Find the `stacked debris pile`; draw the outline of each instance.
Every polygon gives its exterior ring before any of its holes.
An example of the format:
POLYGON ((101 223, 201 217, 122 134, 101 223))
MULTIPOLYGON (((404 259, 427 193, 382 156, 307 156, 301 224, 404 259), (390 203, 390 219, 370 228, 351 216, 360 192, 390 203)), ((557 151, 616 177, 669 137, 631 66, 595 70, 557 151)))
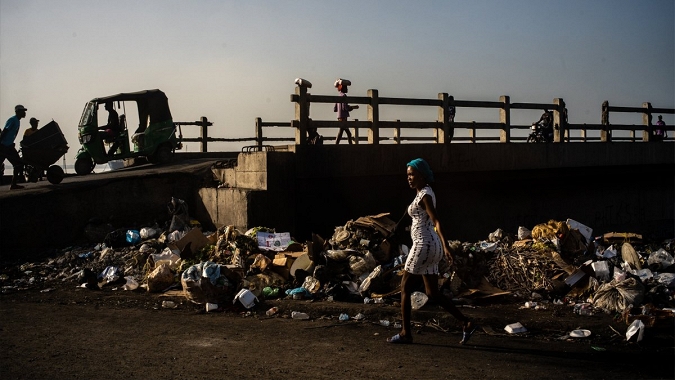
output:
MULTIPOLYGON (((194 304, 206 305, 207 310, 222 310, 231 306, 250 308, 261 299, 284 298, 380 303, 396 303, 399 299, 401 274, 409 250, 398 238, 400 227, 385 214, 360 217, 335 228, 329 240, 313 234, 311 242, 299 243, 287 233, 279 233, 269 227, 256 227, 243 232, 232 226, 225 226, 213 232, 203 232, 198 223, 190 218, 185 202, 173 198, 168 205, 168 219, 162 226, 158 223, 138 229, 115 229, 103 223, 89 225, 84 234, 96 240, 89 247, 69 247, 41 263, 25 263, 4 268, 0 277, 3 292, 39 287, 48 288, 57 282, 75 282, 89 289, 142 290, 158 293, 170 291, 179 292, 194 304)), ((658 243, 643 241, 641 235, 630 233, 608 233, 595 237, 590 228, 569 218, 566 222, 552 220, 529 229, 521 226, 514 235, 497 228, 486 240, 473 243, 449 241, 453 262, 441 261, 439 283, 443 292, 455 298, 484 298, 511 294, 514 298, 571 305, 580 313, 612 312, 632 321, 639 319, 652 324, 664 318, 671 318, 674 308, 675 270, 672 240, 658 243)))

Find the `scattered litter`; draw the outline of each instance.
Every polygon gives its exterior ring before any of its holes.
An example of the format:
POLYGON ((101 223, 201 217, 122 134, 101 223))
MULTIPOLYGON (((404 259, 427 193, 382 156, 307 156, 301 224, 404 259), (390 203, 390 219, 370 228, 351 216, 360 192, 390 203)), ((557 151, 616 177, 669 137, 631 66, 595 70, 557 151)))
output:
POLYGON ((573 338, 585 338, 590 336, 591 335, 591 331, 586 329, 575 329, 569 333, 569 336, 573 338))
POLYGON ((641 320, 637 319, 628 327, 626 334, 626 340, 630 340, 633 336, 637 334, 637 336, 636 341, 639 342, 643 339, 643 335, 645 327, 644 323, 641 320))
POLYGON ((515 322, 517 323, 510 324, 505 327, 504 330, 510 334, 515 334, 520 333, 527 332, 527 329, 519 322, 515 322))

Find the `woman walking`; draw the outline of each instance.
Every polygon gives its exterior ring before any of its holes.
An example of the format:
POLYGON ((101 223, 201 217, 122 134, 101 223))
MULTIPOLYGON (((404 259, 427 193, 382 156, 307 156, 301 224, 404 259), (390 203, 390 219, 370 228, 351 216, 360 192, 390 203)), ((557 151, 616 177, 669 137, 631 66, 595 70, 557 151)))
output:
POLYGON ((411 324, 411 294, 420 281, 424 282, 426 294, 456 318, 463 322, 463 337, 459 344, 465 344, 469 339, 475 330, 473 323, 456 308, 450 299, 441 294, 438 288, 438 265, 444 254, 451 264, 453 260, 436 213, 436 198, 434 192, 428 184, 434 180, 433 173, 425 160, 417 158, 407 164, 407 180, 410 187, 416 190, 417 194, 415 198, 408 208, 408 213, 412 218, 411 235, 413 243, 405 263, 401 286, 401 298, 402 328, 401 332, 386 340, 390 343, 412 343, 411 324))

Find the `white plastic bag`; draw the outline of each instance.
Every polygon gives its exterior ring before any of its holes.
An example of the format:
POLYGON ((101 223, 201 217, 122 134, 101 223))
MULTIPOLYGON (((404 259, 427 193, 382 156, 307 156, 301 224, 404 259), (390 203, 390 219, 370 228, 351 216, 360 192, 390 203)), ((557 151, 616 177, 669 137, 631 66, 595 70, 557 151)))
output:
POLYGON ((637 319, 635 319, 628 328, 627 332, 626 333, 626 339, 629 340, 637 333, 637 342, 639 342, 643 339, 643 335, 645 327, 644 323, 641 320, 637 319))

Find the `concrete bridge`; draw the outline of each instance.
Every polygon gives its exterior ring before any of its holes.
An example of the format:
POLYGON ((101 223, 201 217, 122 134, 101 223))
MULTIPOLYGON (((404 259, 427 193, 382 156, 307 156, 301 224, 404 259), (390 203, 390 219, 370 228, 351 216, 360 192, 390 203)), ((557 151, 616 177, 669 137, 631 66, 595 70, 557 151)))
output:
POLYGON ((438 210, 449 239, 476 241, 498 228, 514 233, 520 225, 530 228, 549 219, 562 220, 572 218, 592 227, 596 233, 629 231, 665 238, 675 237, 675 143, 620 143, 576 144, 427 144, 323 146, 301 145, 279 146, 273 150, 238 153, 236 166, 215 168, 213 163, 234 157, 233 153, 189 154, 178 154, 176 162, 167 166, 144 166, 82 177, 67 177, 60 186, 46 183, 30 184, 23 191, 0 190, 0 260, 11 260, 75 244, 84 238, 85 227, 92 218, 112 223, 115 228, 137 228, 168 218, 166 206, 172 196, 188 202, 191 216, 208 228, 232 224, 241 228, 264 226, 291 233, 299 241, 309 240, 312 231, 328 238, 336 227, 360 216, 388 212, 395 221, 402 215, 414 196, 405 179, 405 163, 416 157, 424 157, 435 171, 436 181, 432 186, 438 196, 438 210))

